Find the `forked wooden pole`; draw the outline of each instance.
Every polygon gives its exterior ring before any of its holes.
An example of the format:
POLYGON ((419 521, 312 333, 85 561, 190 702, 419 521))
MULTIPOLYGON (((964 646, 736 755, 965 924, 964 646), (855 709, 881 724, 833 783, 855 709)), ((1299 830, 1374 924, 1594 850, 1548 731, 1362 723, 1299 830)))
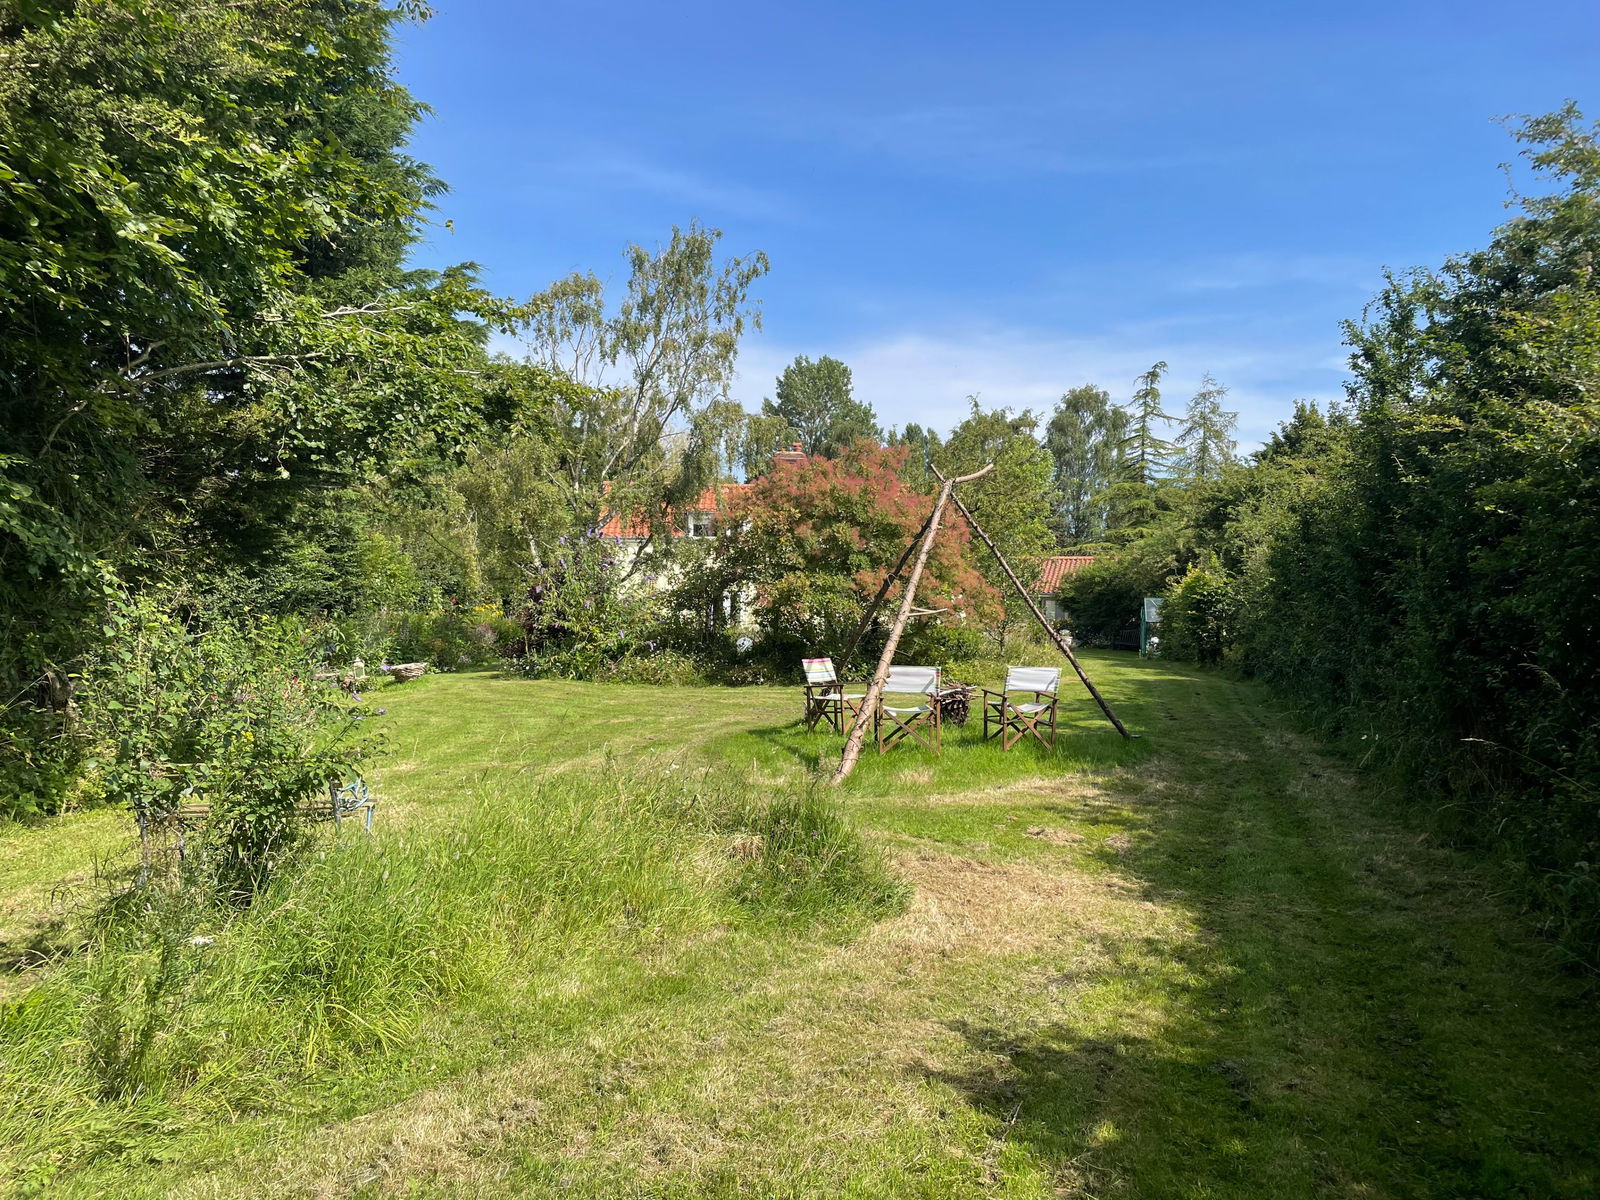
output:
POLYGON ((953 496, 953 489, 956 484, 978 478, 993 469, 992 462, 978 472, 954 479, 941 479, 941 490, 923 530, 918 553, 906 582, 900 607, 872 680, 846 743, 839 765, 830 781, 832 785, 841 784, 852 772, 860 756, 868 724, 876 712, 901 634, 915 606, 916 590, 936 536, 944 509, 953 496))
POLYGON ((1061 636, 1049 623, 998 548, 977 523, 962 501, 951 492, 951 498, 957 509, 966 520, 973 531, 993 553, 1009 580, 1047 634, 1068 660, 1081 681, 1107 718, 1124 738, 1133 737, 1086 674, 1070 647, 1061 636))

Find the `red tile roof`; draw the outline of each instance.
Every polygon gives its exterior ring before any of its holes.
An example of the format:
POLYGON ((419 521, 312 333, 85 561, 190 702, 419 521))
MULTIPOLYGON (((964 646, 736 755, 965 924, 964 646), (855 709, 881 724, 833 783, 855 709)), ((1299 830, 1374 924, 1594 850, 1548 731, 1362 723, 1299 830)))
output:
POLYGON ((1036 589, 1042 594, 1049 595, 1057 593, 1065 577, 1080 570, 1094 562, 1094 556, 1083 555, 1079 556, 1065 555, 1048 557, 1041 563, 1039 581, 1036 589))
MULTIPOLYGON (((707 489, 698 496, 693 503, 682 508, 680 513, 702 512, 715 513, 722 510, 730 498, 744 493, 751 485, 738 483, 724 483, 716 487, 707 489)), ((649 524, 642 513, 634 513, 630 520, 625 520, 622 514, 613 512, 601 527, 602 535, 608 537, 644 539, 649 533, 649 524)), ((673 533, 674 538, 686 536, 686 531, 675 521, 673 533)))

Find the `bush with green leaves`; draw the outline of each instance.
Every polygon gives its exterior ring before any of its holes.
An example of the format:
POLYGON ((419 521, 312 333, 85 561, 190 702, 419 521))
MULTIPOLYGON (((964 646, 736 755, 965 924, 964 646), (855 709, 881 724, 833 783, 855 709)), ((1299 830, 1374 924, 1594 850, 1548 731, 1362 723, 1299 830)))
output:
POLYGON ((293 850, 304 822, 300 806, 356 772, 371 750, 359 726, 367 714, 332 682, 320 680, 298 623, 249 617, 182 616, 178 597, 154 594, 133 598, 118 594, 109 602, 97 647, 85 662, 78 695, 86 763, 109 801, 130 807, 149 838, 168 826, 186 806, 206 809, 203 833, 187 839, 189 869, 200 868, 223 894, 248 898, 293 850))
POLYGON ((496 604, 483 604, 475 606, 447 603, 437 609, 386 617, 385 623, 390 631, 387 640, 388 654, 397 662, 423 661, 442 671, 496 665, 517 654, 522 646, 525 633, 518 623, 506 617, 496 604))
POLYGON ((1219 665, 1236 640, 1240 608, 1235 584, 1220 570, 1195 566, 1168 593, 1162 610, 1159 630, 1160 652, 1163 657, 1194 661, 1206 665, 1219 665))
POLYGON ((929 620, 917 620, 908 624, 897 652, 897 657, 905 661, 947 667, 954 662, 977 660, 991 655, 1000 645, 999 638, 967 625, 947 624, 929 620))
POLYGON ((642 655, 630 655, 601 665, 592 675, 593 681, 662 686, 706 686, 709 682, 705 667, 695 657, 676 650, 661 648, 642 655))
MULTIPOLYGON (((1244 469, 1229 471, 1197 492, 1187 532, 1164 535, 1171 546, 1191 537, 1210 559, 1180 579, 1164 613, 1162 655, 1212 662, 1236 652, 1242 666, 1275 685, 1311 727, 1392 772, 1443 831, 1487 854, 1542 912, 1551 932, 1583 963, 1600 967, 1600 544, 1600 295, 1593 266, 1600 251, 1600 132, 1570 106, 1517 127, 1534 172, 1559 184, 1550 195, 1517 197, 1523 212, 1496 231, 1488 247, 1392 280, 1347 334, 1353 350, 1349 406, 1325 415, 1304 404, 1244 469)), ((1068 588, 1092 595, 1106 577, 1137 584, 1125 561, 1079 573, 1068 588)), ((1152 534, 1140 556, 1156 562, 1159 539, 1152 534)))
POLYGON ((657 649, 654 633, 659 623, 659 603, 653 588, 655 576, 643 566, 629 579, 625 548, 619 540, 592 529, 583 535, 559 538, 553 557, 531 571, 527 599, 515 618, 523 630, 525 650, 517 664, 524 673, 534 677, 593 679, 604 669, 627 658, 648 655, 657 649))

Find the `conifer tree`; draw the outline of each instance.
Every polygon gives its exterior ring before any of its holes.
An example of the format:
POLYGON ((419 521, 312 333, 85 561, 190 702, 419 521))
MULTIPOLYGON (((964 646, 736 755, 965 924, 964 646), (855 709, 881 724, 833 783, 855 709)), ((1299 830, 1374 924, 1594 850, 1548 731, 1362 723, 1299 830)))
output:
POLYGON ((1126 420, 1125 431, 1118 447, 1118 461, 1113 470, 1114 482, 1100 498, 1107 509, 1107 534, 1118 534, 1123 539, 1140 536, 1152 526, 1161 507, 1157 496, 1164 482, 1169 479, 1178 449, 1163 433, 1174 419, 1161 408, 1160 382, 1168 367, 1163 360, 1138 377, 1132 400, 1121 410, 1126 420))
POLYGON ((1167 369, 1166 361, 1156 363, 1136 380, 1136 389, 1126 411, 1128 415, 1128 426, 1123 442, 1123 481, 1150 486, 1169 474, 1176 454, 1176 445, 1162 434, 1174 419, 1162 409, 1161 381, 1167 369))
POLYGON ((852 374, 847 364, 826 355, 814 360, 799 356, 783 370, 776 383, 776 401, 763 400, 763 416, 781 418, 787 423, 791 436, 807 454, 833 457, 859 440, 880 441, 883 435, 871 406, 854 399, 852 374))
POLYGON ((1209 373, 1203 377, 1201 389, 1189 400, 1184 420, 1176 440, 1181 452, 1181 466, 1184 473, 1191 480, 1199 481, 1219 478, 1224 467, 1236 461, 1237 413, 1222 409, 1222 401, 1229 389, 1221 386, 1209 373))

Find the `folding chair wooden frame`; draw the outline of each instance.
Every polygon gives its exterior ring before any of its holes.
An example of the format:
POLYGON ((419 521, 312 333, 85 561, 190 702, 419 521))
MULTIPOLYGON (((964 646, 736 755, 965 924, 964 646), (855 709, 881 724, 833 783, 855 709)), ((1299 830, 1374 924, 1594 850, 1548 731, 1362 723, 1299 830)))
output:
POLYGON ((941 753, 941 709, 937 699, 942 685, 938 667, 907 667, 891 666, 873 715, 877 747, 880 754, 909 739, 936 753, 941 753), (907 707, 887 704, 883 697, 887 694, 924 696, 927 702, 907 707))
POLYGON ((984 688, 984 739, 1000 736, 1003 750, 1008 750, 1030 734, 1046 748, 1053 748, 1057 729, 1060 675, 1060 668, 1009 667, 1002 691, 984 688), (1019 703, 1011 698, 1012 693, 1031 693, 1035 700, 1019 703))
POLYGON ((830 657, 802 659, 802 665, 806 675, 804 709, 804 721, 807 732, 814 731, 818 724, 825 722, 840 734, 845 734, 858 718, 865 693, 848 694, 845 685, 838 677, 830 657))

